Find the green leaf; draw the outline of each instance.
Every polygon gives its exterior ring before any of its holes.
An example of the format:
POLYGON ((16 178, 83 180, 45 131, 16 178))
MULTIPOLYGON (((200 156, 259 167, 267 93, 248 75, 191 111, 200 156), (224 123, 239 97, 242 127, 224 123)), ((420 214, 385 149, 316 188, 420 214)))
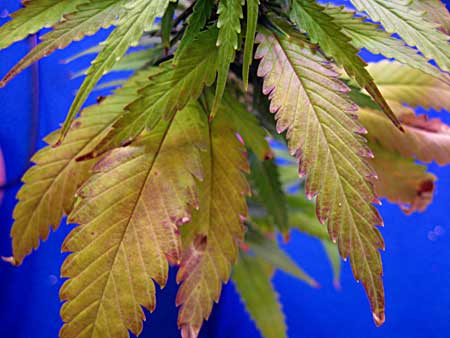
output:
POLYGON ((283 251, 279 247, 276 241, 267 238, 259 232, 251 228, 249 228, 246 235, 246 241, 252 253, 266 262, 272 265, 273 267, 291 275, 305 282, 312 287, 318 287, 318 283, 304 271, 283 251))
POLYGON ((181 109, 192 99, 197 99, 202 92, 204 87, 212 85, 216 76, 217 50, 214 45, 217 38, 217 30, 213 28, 200 34, 185 50, 176 68, 169 62, 161 64, 158 68, 154 68, 149 76, 149 80, 139 89, 140 97, 127 107, 127 112, 117 122, 109 134, 90 156, 96 156, 110 149, 130 142, 140 134, 145 128, 152 129, 162 117, 169 119, 176 111, 181 109))
POLYGON ((370 63, 368 68, 373 75, 376 82, 380 90, 388 101, 402 104, 406 104, 415 108, 419 107, 423 107, 427 109, 444 110, 450 111, 450 85, 439 80, 429 75, 396 62, 390 62, 385 60, 377 63, 370 63))
POLYGON ((225 114, 230 120, 243 140, 247 148, 249 149, 261 160, 273 157, 272 151, 268 142, 266 139, 267 133, 265 129, 260 124, 257 118, 251 113, 247 109, 243 103, 239 102, 239 99, 229 91, 225 91, 219 110, 220 114, 225 114))
POLYGON ((243 77, 244 89, 247 90, 248 86, 249 70, 253 57, 253 52, 256 30, 258 18, 259 0, 246 0, 247 12, 247 17, 246 24, 247 22, 246 30, 245 43, 243 61, 243 77))
POLYGON ((411 158, 403 158, 397 152, 389 151, 378 145, 372 143, 371 148, 373 149, 375 157, 371 162, 378 174, 378 179, 374 181, 375 190, 378 196, 387 198, 390 202, 398 204, 407 215, 417 211, 423 212, 428 206, 432 202, 435 185, 437 178, 432 174, 426 172, 427 167, 417 164, 415 160, 411 158))
POLYGON ((4 85, 14 77, 33 63, 50 54, 56 50, 66 48, 71 42, 81 40, 87 35, 93 35, 101 28, 107 28, 114 23, 123 12, 123 7, 124 1, 112 0, 92 1, 92 0, 79 6, 75 12, 64 16, 64 20, 56 25, 53 30, 41 37, 42 42, 35 47, 17 64, 9 71, 1 81, 0 86, 4 85))
POLYGON ((243 154, 244 148, 235 135, 235 131, 224 116, 220 115, 210 123, 208 151, 203 156, 204 177, 200 185, 200 198, 198 211, 193 214, 192 222, 182 229, 184 250, 177 276, 177 282, 182 283, 177 294, 176 305, 181 306, 179 311, 178 322, 183 338, 197 337, 204 319, 208 319, 214 302, 218 302, 221 293, 222 283, 228 281, 231 273, 231 264, 236 261, 238 252, 238 241, 244 238, 244 230, 242 221, 247 215, 247 208, 245 196, 250 191, 243 171, 248 171, 248 164, 243 154))
MULTIPOLYGON (((82 112, 82 116, 74 122, 66 138, 59 147, 48 146, 38 152, 31 160, 37 164, 30 168, 22 178, 24 185, 16 196, 19 200, 14 211, 14 222, 11 232, 13 240, 13 251, 15 263, 21 264, 25 256, 38 247, 40 239, 46 240, 51 228, 56 231, 64 214, 70 213, 77 189, 90 175, 90 170, 95 162, 90 161, 78 162, 77 157, 92 150, 101 139, 105 136, 112 124, 128 103, 135 99, 139 81, 144 78, 143 72, 127 82, 123 88, 118 90, 115 94, 107 98, 99 104, 87 108, 82 112)), ((57 138, 59 132, 55 131, 45 139, 48 144, 53 144, 57 138)))
MULTIPOLYGON (((449 77, 438 69, 429 63, 423 56, 418 54, 416 49, 406 46, 403 41, 392 37, 383 30, 379 29, 379 26, 366 21, 364 17, 360 17, 356 16, 354 11, 347 10, 342 7, 336 7, 328 4, 325 9, 325 13, 332 17, 335 24, 341 27, 343 33, 348 36, 351 40, 352 45, 359 49, 364 48, 375 54, 380 54, 390 58, 395 58, 400 62, 418 70, 419 70, 450 83, 449 77)), ((375 83, 379 86, 378 82, 376 81, 375 76, 369 67, 369 73, 374 77, 375 83)))
POLYGON ((337 290, 341 288, 340 284, 341 274, 341 259, 340 257, 338 248, 336 244, 329 241, 321 241, 322 244, 332 267, 333 273, 333 282, 334 286, 337 290))
POLYGON ((70 1, 64 0, 34 0, 32 1, 24 1, 23 3, 25 7, 15 12, 11 15, 13 20, 6 23, 0 27, 0 50, 6 48, 15 42, 22 40, 30 34, 36 33, 42 28, 47 27, 56 23, 62 19, 63 15, 75 11, 77 6, 88 1, 89 0, 74 0, 70 1))
POLYGON ((103 43, 103 49, 92 63, 82 84, 73 102, 62 128, 60 140, 66 135, 72 121, 96 84, 104 74, 108 72, 114 65, 126 52, 129 47, 137 44, 143 33, 147 29, 151 27, 156 17, 163 15, 169 0, 154 0, 150 1, 144 0, 133 0, 124 5, 125 13, 117 23, 117 27, 103 43))
POLYGON ((167 121, 161 121, 152 133, 143 136, 136 144, 113 150, 95 165, 93 175, 78 192, 79 198, 69 218, 70 222, 80 224, 68 235, 63 244, 63 251, 75 252, 64 261, 61 274, 70 280, 65 282, 60 292, 61 299, 66 302, 62 305, 61 316, 65 323, 60 333, 60 338, 72 338, 81 334, 85 337, 101 338, 108 334, 113 337, 129 337, 128 330, 138 336, 142 330, 142 320, 146 318, 141 306, 153 312, 155 306, 155 280, 162 288, 167 280, 169 262, 178 262, 181 257, 181 244, 177 227, 190 221, 192 208, 198 205, 197 180, 204 178, 200 152, 207 146, 207 118, 196 102, 190 104, 167 121))
POLYGON ((194 5, 192 14, 189 18, 187 22, 187 27, 182 39, 175 53, 173 64, 177 65, 180 59, 180 55, 185 56, 184 49, 192 43, 198 34, 205 25, 211 13, 214 2, 213 0, 197 0, 194 5))
POLYGON ((294 195, 287 195, 287 201, 289 209, 289 213, 288 217, 289 221, 289 227, 296 229, 310 236, 326 241, 331 241, 325 225, 319 222, 316 215, 316 208, 315 203, 306 199, 301 193, 294 195))
POLYGON ((357 134, 365 130, 352 116, 356 108, 345 93, 349 90, 346 85, 339 80, 327 61, 321 54, 315 52, 302 36, 291 32, 288 38, 264 31, 258 38, 259 44, 256 56, 260 61, 258 75, 264 77, 263 91, 271 98, 270 108, 277 120, 277 131, 281 133, 287 131, 286 135, 290 151, 299 161, 299 176, 307 176, 305 183, 305 192, 310 199, 317 194, 317 214, 320 222, 327 222, 331 239, 338 242, 341 255, 344 259, 350 256, 354 277, 361 281, 369 298, 375 323, 380 326, 384 321, 384 292, 382 280, 382 267, 379 249, 384 247, 383 239, 375 225, 383 223, 372 203, 377 201, 372 186, 367 178, 376 175, 363 156, 368 157, 372 154, 365 144, 363 137, 357 134))
POLYGON ((170 47, 170 40, 172 28, 174 14, 178 4, 177 2, 170 2, 166 10, 162 19, 161 26, 161 36, 162 44, 164 48, 169 49, 170 47))
POLYGON ((284 193, 280 182, 277 167, 274 160, 264 160, 262 161, 252 154, 249 156, 251 169, 250 180, 254 183, 255 197, 264 205, 276 226, 281 232, 286 233, 288 232, 288 223, 287 206, 284 193))
POLYGON ((313 43, 318 43, 326 55, 333 58, 337 64, 343 67, 350 77, 355 78, 356 82, 370 94, 374 100, 382 109, 385 114, 400 130, 401 126, 395 115, 379 91, 369 72, 365 68, 366 64, 363 59, 358 56, 358 51, 351 43, 350 38, 341 31, 341 27, 334 22, 332 17, 325 12, 325 8, 317 3, 313 0, 294 0, 292 4, 291 15, 292 20, 301 28, 307 32, 313 43))
POLYGON ((213 118, 217 112, 224 92, 228 76, 229 68, 235 57, 235 51, 239 49, 238 41, 241 30, 240 21, 243 17, 242 6, 242 0, 220 0, 217 12, 219 16, 217 23, 217 27, 219 28, 219 33, 216 44, 218 48, 218 73, 215 97, 214 100, 211 111, 211 118, 213 118))
POLYGON ((450 71, 450 46, 448 42, 448 36, 436 29, 436 25, 427 21, 424 13, 415 10, 414 5, 411 5, 412 1, 408 0, 350 0, 358 10, 364 11, 375 21, 381 22, 388 33, 397 33, 408 44, 416 47, 429 59, 434 59, 441 68, 446 71, 450 71))
POLYGON ((252 257, 245 254, 241 254, 237 263, 234 267, 232 279, 248 312, 264 338, 280 338, 287 337, 286 333, 287 329, 283 312, 280 304, 278 301, 278 296, 271 283, 272 271, 271 266, 261 259, 257 257, 252 257))

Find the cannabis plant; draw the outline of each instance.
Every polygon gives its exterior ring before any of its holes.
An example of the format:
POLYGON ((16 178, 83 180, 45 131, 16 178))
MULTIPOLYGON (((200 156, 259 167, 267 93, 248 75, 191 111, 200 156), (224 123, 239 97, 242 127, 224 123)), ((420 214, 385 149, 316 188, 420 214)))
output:
POLYGON ((28 0, 0 29, 0 48, 5 48, 45 27, 52 27, 35 47, 4 76, 1 87, 34 62, 101 29, 113 26, 107 39, 98 46, 73 57, 96 53, 61 129, 46 137, 47 146, 33 157, 34 166, 24 175, 11 229, 13 254, 9 261, 17 266, 55 229, 66 214, 69 223, 78 224, 63 242, 62 250, 69 253, 60 271, 66 280, 61 290, 63 328, 59 331, 62 338, 91 337, 123 338, 140 334, 145 317, 143 309, 155 310, 155 283, 162 287, 166 284, 169 266, 177 266, 179 325, 182 337, 197 337, 203 322, 209 317, 214 302, 218 302, 223 284, 232 278, 254 320, 265 338, 286 337, 284 318, 270 281, 274 270, 281 269, 315 286, 315 281, 292 262, 277 245, 278 233, 288 241, 291 229, 298 229, 322 240, 338 274, 340 256, 351 264, 354 277, 364 285, 376 326, 386 321, 380 250, 385 248, 378 227, 384 223, 375 206, 382 196, 398 204, 407 213, 425 210, 432 200, 436 177, 415 161, 450 164, 450 127, 436 119, 414 113, 416 107, 450 110, 450 49, 449 45, 450 15, 440 0, 351 0, 353 9, 311 0, 174 0, 28 0), (123 69, 135 71, 131 78, 101 85, 117 86, 113 94, 80 111, 104 74, 123 69), (392 60, 367 65, 359 55, 361 48, 392 60))

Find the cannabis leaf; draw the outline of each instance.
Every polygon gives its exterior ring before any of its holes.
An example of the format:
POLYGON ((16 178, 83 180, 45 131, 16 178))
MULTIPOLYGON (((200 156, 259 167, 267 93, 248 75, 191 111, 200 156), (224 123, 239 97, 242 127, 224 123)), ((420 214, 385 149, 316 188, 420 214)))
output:
POLYGON ((217 50, 214 45, 217 38, 217 30, 213 28, 201 33, 186 49, 175 68, 170 61, 162 64, 149 73, 149 80, 139 91, 140 97, 127 107, 127 112, 117 122, 110 133, 98 147, 92 156, 131 141, 141 133, 145 128, 151 129, 158 123, 161 118, 171 118, 176 111, 183 108, 191 99, 195 99, 199 97, 204 87, 212 84, 215 79, 217 64, 217 50))
POLYGON ((187 23, 187 27, 183 35, 183 37, 178 48, 177 49, 174 57, 173 64, 176 65, 180 59, 181 55, 185 56, 187 54, 183 54, 184 49, 191 44, 201 30, 205 25, 210 14, 212 10, 213 4, 213 0, 197 0, 194 5, 193 9, 193 13, 190 17, 187 23))
POLYGON ((227 121, 227 117, 221 114, 210 124, 208 150, 203 156, 204 178, 200 186, 200 197, 199 210, 193 213, 192 222, 183 228, 183 243, 184 249, 179 270, 177 274, 177 282, 182 283, 177 294, 176 303, 180 307, 178 321, 183 338, 196 337, 204 320, 208 319, 214 302, 218 302, 223 282, 228 281, 231 273, 231 264, 236 261, 238 252, 238 241, 243 239, 244 231, 242 221, 247 215, 247 207, 244 195, 249 193, 249 188, 243 172, 248 170, 248 166, 243 154, 243 147, 236 137, 235 132, 227 121))
POLYGON ((390 201, 398 204, 406 214, 410 214, 416 211, 423 212, 432 201, 436 178, 433 174, 427 173, 425 167, 416 163, 414 159, 409 159, 401 157, 396 153, 384 149, 378 145, 371 144, 371 149, 373 149, 375 155, 371 162, 378 174, 378 178, 375 183, 375 191, 381 197, 385 197, 390 201))
POLYGON ((90 1, 77 7, 77 11, 71 14, 65 16, 63 21, 56 25, 53 30, 46 34, 41 38, 42 42, 35 47, 18 63, 9 71, 1 81, 1 85, 4 85, 15 76, 33 63, 50 54, 57 49, 62 49, 68 46, 71 42, 80 40, 87 35, 93 35, 101 28, 106 28, 110 26, 123 11, 124 1, 112 0, 95 1, 90 1))
POLYGON ((450 85, 419 71, 400 64, 396 62, 382 61, 377 63, 371 63, 368 68, 373 75, 375 80, 383 95, 388 101, 403 104, 407 104, 415 108, 419 107, 423 107, 427 109, 432 109, 440 110, 444 109, 450 111, 450 85))
MULTIPOLYGON (((88 1, 89 0, 74 0, 70 1, 64 0, 34 0, 30 1, 25 1, 22 3, 26 6, 12 14, 13 19, 0 27, 0 49, 5 49, 13 43, 22 40, 30 34, 36 33, 42 28, 58 22, 63 16, 63 15, 74 11, 77 7, 79 5, 88 1)), ((3 81, 0 85, 4 85, 3 81)))
POLYGON ((423 12, 426 19, 431 22, 438 24, 438 29, 439 29, 450 36, 450 14, 446 7, 444 3, 439 0, 415 0, 410 4, 415 10, 419 12, 423 12))
POLYGON ((342 66, 349 75, 354 78, 359 85, 367 91, 381 108, 386 115, 395 125, 401 129, 401 125, 379 91, 369 72, 365 68, 366 64, 358 55, 358 51, 350 42, 350 38, 342 33, 341 29, 325 11, 325 7, 319 5, 313 0, 296 0, 292 2, 291 16, 292 20, 300 27, 307 32, 313 43, 318 43, 327 56, 334 58, 337 64, 342 66))
POLYGON ((94 174, 84 185, 78 193, 80 198, 69 217, 69 222, 81 224, 68 235, 63 245, 63 250, 73 252, 63 264, 62 275, 70 279, 64 283, 60 293, 62 300, 66 300, 61 310, 61 316, 66 323, 61 330, 61 338, 72 337, 82 334, 87 337, 103 337, 106 331, 113 337, 128 337, 127 328, 137 335, 142 331, 142 321, 145 317, 140 305, 152 311, 155 307, 155 287, 150 278, 163 287, 166 283, 168 271, 168 261, 177 262, 181 257, 181 246, 177 227, 190 221, 192 208, 198 206, 197 179, 203 179, 203 172, 200 153, 207 146, 206 115, 194 101, 167 121, 161 121, 152 133, 144 136, 131 146, 113 150, 95 165, 94 174))
POLYGON ((278 301, 278 296, 272 285, 271 280, 273 269, 270 264, 258 257, 250 256, 244 253, 240 253, 238 264, 235 265, 233 275, 233 281, 250 315, 265 338, 280 338, 287 337, 286 333, 287 329, 283 312, 278 301))
POLYGON ((102 76, 111 69, 114 65, 126 52, 129 47, 137 44, 144 31, 150 28, 156 17, 163 15, 169 0, 154 0, 150 1, 144 0, 134 0, 126 3, 124 6, 126 10, 124 14, 117 23, 117 27, 103 43, 103 48, 98 55, 87 72, 86 77, 78 91, 67 116, 61 131, 61 138, 64 137, 68 130, 71 122, 78 112, 87 98, 91 91, 102 76))
POLYGON ((273 221, 280 231, 284 233, 288 233, 288 223, 287 206, 284 193, 280 182, 277 167, 274 160, 264 160, 262 161, 252 154, 249 158, 250 162, 251 173, 250 177, 252 181, 254 181, 255 190, 256 194, 254 194, 258 199, 266 208, 273 221))
POLYGON ((247 12, 247 26, 246 30, 244 51, 243 60, 243 75, 244 89, 247 90, 248 86, 249 71, 253 55, 253 51, 256 31, 258 18, 259 4, 259 0, 246 0, 247 12))
POLYGON ((258 36, 259 44, 256 57, 261 59, 257 74, 264 77, 264 92, 271 100, 271 111, 276 114, 278 133, 286 131, 290 152, 299 159, 299 172, 301 176, 308 175, 305 185, 306 194, 311 198, 317 194, 317 217, 323 222, 327 221, 331 238, 338 241, 340 252, 344 258, 350 256, 355 279, 362 281, 370 301, 375 322, 378 326, 384 322, 384 292, 381 278, 382 270, 379 248, 385 248, 380 234, 374 225, 382 223, 381 218, 371 203, 377 201, 370 183, 366 179, 375 175, 373 170, 361 156, 370 156, 370 152, 359 135, 364 130, 351 115, 355 108, 346 95, 348 88, 337 79, 337 75, 328 65, 325 59, 308 45, 301 36, 292 34, 287 38, 266 31, 258 36))
POLYGON ((363 124, 369 132, 369 138, 376 140, 386 149, 398 152, 404 157, 415 158, 424 162, 429 162, 434 161, 441 165, 450 163, 450 127, 442 122, 438 119, 429 119, 424 115, 415 115, 411 110, 405 110, 399 117, 405 129, 405 133, 402 133, 389 125, 389 121, 377 111, 369 109, 362 109, 358 113, 363 124))
POLYGON ((403 38, 406 43, 412 46, 416 46, 428 59, 434 59, 441 68, 446 71, 450 71, 450 46, 448 42, 448 36, 437 30, 435 25, 426 20, 424 13, 416 11, 409 0, 350 0, 358 10, 367 12, 371 19, 375 21, 381 22, 386 31, 390 33, 396 33, 403 38))
MULTIPOLYGON (((11 232, 13 240, 13 252, 15 263, 20 264, 25 256, 38 247, 40 239, 46 240, 52 227, 55 231, 63 215, 71 212, 75 193, 78 188, 90 175, 90 170, 94 163, 92 161, 78 162, 76 158, 86 152, 90 152, 106 134, 114 121, 126 105, 137 96, 138 82, 144 78, 144 74, 140 73, 129 81, 124 87, 98 105, 92 106, 83 111, 82 116, 74 122, 66 138, 60 147, 47 146, 36 154, 31 160, 37 164, 27 171, 23 178, 24 184, 17 196, 19 200, 14 212, 14 222, 11 232)), ((58 138, 58 130, 49 135, 46 139, 47 143, 52 144, 58 138)))
POLYGON ((217 12, 219 16, 217 23, 217 27, 219 28, 219 33, 216 44, 218 48, 218 74, 215 98, 213 104, 211 112, 211 116, 214 117, 216 113, 224 92, 228 76, 230 64, 235 59, 235 52, 238 48, 238 38, 241 31, 240 21, 243 17, 242 6, 242 0, 220 0, 217 12))
MULTIPOLYGON (((390 36, 391 35, 378 28, 379 26, 366 21, 364 17, 356 17, 354 11, 346 10, 345 8, 328 5, 325 9, 325 13, 332 17, 335 24, 341 27, 343 33, 351 39, 351 44, 360 49, 364 48, 375 54, 380 54, 390 58, 394 58, 400 62, 444 81, 449 82, 449 78, 437 68, 432 65, 422 56, 418 54, 416 49, 406 46, 403 41, 390 36)), ((381 89, 372 68, 368 67, 368 71, 373 77, 384 98, 386 98, 385 94, 381 89)))

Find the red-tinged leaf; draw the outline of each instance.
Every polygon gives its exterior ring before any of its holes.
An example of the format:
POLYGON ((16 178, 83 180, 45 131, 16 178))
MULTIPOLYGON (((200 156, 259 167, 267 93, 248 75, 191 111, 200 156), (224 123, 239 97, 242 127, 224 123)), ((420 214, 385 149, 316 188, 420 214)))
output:
POLYGON ((378 174, 378 179, 374 181, 375 189, 376 193, 381 197, 385 197, 390 201, 399 205, 406 214, 410 214, 416 211, 423 212, 432 201, 435 187, 435 182, 437 179, 434 175, 426 172, 426 167, 415 163, 414 159, 403 158, 397 153, 386 150, 372 143, 371 148, 374 152, 375 157, 371 161, 378 174))
POLYGON ((178 226, 190 221, 192 208, 198 206, 197 180, 203 177, 200 152, 205 148, 207 140, 207 117, 196 102, 188 105, 168 121, 161 121, 152 133, 143 136, 130 146, 116 149, 107 154, 94 168, 94 174, 79 191, 80 198, 69 217, 69 222, 81 224, 73 230, 64 241, 63 250, 74 252, 65 259, 62 269, 62 276, 68 278, 59 293, 64 302, 60 313, 65 323, 59 334, 61 338, 83 337, 102 338, 109 334, 111 338, 129 338, 128 329, 137 336, 141 333, 145 316, 141 306, 151 311, 155 309, 155 280, 161 287, 166 284, 169 262, 178 262, 181 256, 181 246, 178 226))
POLYGON ((183 243, 184 251, 177 277, 177 281, 182 283, 179 289, 176 300, 177 306, 181 306, 179 311, 178 324, 181 330, 183 338, 194 338, 198 336, 203 320, 208 319, 214 302, 218 302, 223 282, 227 282, 231 273, 231 264, 236 261, 238 252, 238 241, 243 239, 244 234, 243 221, 247 214, 245 195, 249 193, 249 187, 243 172, 248 170, 248 163, 243 155, 244 147, 237 139, 234 129, 229 126, 225 114, 220 114, 212 122, 210 129, 210 138, 209 151, 203 156, 204 170, 204 179, 200 186, 200 204, 199 211, 194 212, 192 222, 183 228, 183 243))
POLYGON ((387 149, 398 152, 404 157, 415 158, 424 162, 430 162, 434 161, 440 165, 444 165, 450 163, 450 127, 442 122, 438 119, 429 119, 424 115, 415 115, 413 111, 405 110, 399 114, 399 118, 406 132, 402 133, 389 125, 389 121, 377 111, 368 109, 362 109, 358 113, 362 122, 369 132, 368 137, 377 141, 387 149))
POLYGON ((277 131, 281 133, 286 131, 290 151, 299 161, 299 172, 301 176, 306 176, 305 189, 307 196, 311 198, 317 195, 317 214, 320 222, 327 222, 329 232, 332 239, 338 242, 340 253, 344 259, 350 257, 355 280, 360 280, 365 288, 370 302, 374 320, 377 325, 381 325, 385 320, 384 309, 384 290, 382 280, 382 267, 379 249, 384 247, 383 239, 375 225, 383 223, 372 203, 377 201, 372 185, 367 178, 375 176, 374 171, 363 157, 371 157, 371 152, 362 136, 357 134, 366 131, 354 117, 353 112, 357 109, 346 94, 349 90, 338 78, 326 59, 305 41, 304 37, 291 31, 288 38, 264 31, 257 38, 260 43, 256 55, 261 60, 258 70, 258 75, 264 77, 264 93, 268 95, 271 101, 270 108, 277 120, 277 131))

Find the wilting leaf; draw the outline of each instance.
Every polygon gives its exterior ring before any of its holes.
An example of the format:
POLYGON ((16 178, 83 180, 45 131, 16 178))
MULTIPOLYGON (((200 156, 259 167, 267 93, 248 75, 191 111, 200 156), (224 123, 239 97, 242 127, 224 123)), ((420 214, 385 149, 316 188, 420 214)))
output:
POLYGON ((239 258, 238 262, 235 266, 232 278, 235 285, 248 312, 264 338, 280 338, 287 337, 286 333, 287 329, 283 312, 278 301, 278 296, 272 285, 271 280, 273 269, 268 263, 257 257, 253 257, 242 253, 239 258))
POLYGON ((243 155, 243 145, 236 139, 235 131, 227 124, 225 115, 219 115, 212 122, 210 126, 210 142, 208 146, 208 152, 203 155, 204 178, 200 186, 200 199, 199 210, 195 212, 191 223, 183 227, 183 241, 184 251, 176 280, 181 283, 176 300, 177 306, 181 306, 179 311, 178 324, 181 330, 183 338, 197 337, 204 319, 208 319, 214 302, 219 300, 223 282, 228 281, 231 273, 231 263, 236 262, 238 251, 238 241, 244 238, 244 230, 242 221, 247 215, 247 207, 244 195, 250 191, 242 170, 248 171, 247 163, 243 155))
POLYGON ((161 286, 165 285, 168 272, 168 261, 177 262, 181 257, 181 244, 177 227, 191 220, 191 209, 198 206, 197 179, 203 179, 203 174, 200 151, 205 149, 207 138, 207 119, 197 103, 192 103, 168 121, 161 121, 151 134, 143 136, 136 144, 111 151, 94 167, 94 174, 83 186, 78 193, 80 197, 68 220, 79 225, 65 239, 62 250, 74 252, 65 261, 62 268, 62 276, 70 279, 64 283, 60 293, 61 299, 65 302, 61 310, 62 319, 66 322, 60 333, 61 338, 73 338, 82 332, 84 336, 102 338, 108 331, 112 337, 128 337, 128 329, 136 335, 142 331, 142 321, 145 317, 141 305, 152 312, 155 307, 155 281, 161 286))
POLYGON ((271 100, 270 108, 277 120, 277 129, 279 133, 286 131, 290 153, 298 158, 300 176, 307 176, 305 187, 306 194, 311 198, 317 194, 317 214, 320 221, 327 222, 331 239, 337 240, 342 258, 350 257, 355 278, 362 281, 370 301, 374 319, 377 325, 384 323, 384 291, 381 277, 382 268, 379 248, 384 248, 384 242, 375 225, 383 223, 372 203, 377 201, 371 183, 366 179, 375 175, 374 171, 361 156, 370 156, 370 151, 365 144, 363 139, 359 134, 365 130, 352 116, 356 108, 346 95, 348 88, 337 79, 337 75, 320 54, 314 52, 301 36, 290 35, 288 39, 266 32, 258 37, 259 44, 256 57, 261 59, 257 75, 264 77, 264 92, 271 100))
MULTIPOLYGON (((106 135, 112 124, 127 104, 136 98, 139 84, 145 77, 144 72, 129 81, 124 87, 97 105, 92 106, 83 111, 82 116, 74 122, 64 142, 58 147, 47 146, 32 157, 32 161, 37 164, 30 168, 23 177, 24 185, 17 195, 18 201, 13 215, 15 220, 11 232, 13 240, 13 253, 16 264, 20 264, 25 256, 38 247, 40 239, 46 240, 51 229, 56 230, 60 223, 61 217, 71 211, 76 190, 90 175, 90 170, 94 163, 91 161, 77 162, 76 158, 87 152, 91 151, 102 138, 106 135)), ((47 143, 51 144, 56 141, 59 131, 55 131, 46 138, 47 143)))
POLYGON ((385 197, 390 201, 399 205, 406 214, 410 214, 416 211, 423 212, 432 201, 435 185, 436 177, 432 174, 426 172, 426 167, 415 163, 414 159, 410 159, 402 157, 397 153, 386 150, 379 146, 373 145, 371 147, 374 152, 374 158, 371 162, 378 174, 378 179, 374 182, 376 194, 381 197, 385 197))
POLYGON ((450 127, 442 122, 438 119, 429 119, 424 115, 415 115, 413 111, 406 110, 399 117, 405 129, 404 133, 400 132, 388 124, 390 122, 378 111, 367 109, 361 109, 358 113, 363 124, 367 129, 369 139, 376 140, 386 148, 386 149, 400 153, 403 157, 416 158, 424 162, 429 162, 434 161, 441 165, 450 163, 450 127))

